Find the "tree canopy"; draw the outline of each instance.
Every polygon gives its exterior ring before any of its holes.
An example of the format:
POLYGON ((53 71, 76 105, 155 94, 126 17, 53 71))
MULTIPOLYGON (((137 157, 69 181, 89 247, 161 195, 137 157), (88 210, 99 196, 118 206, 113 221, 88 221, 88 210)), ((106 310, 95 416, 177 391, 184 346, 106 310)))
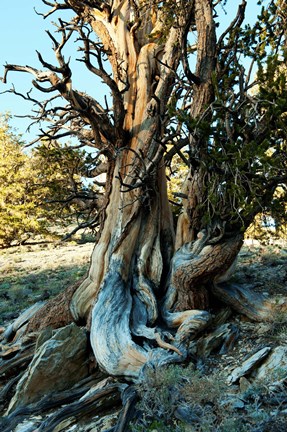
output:
POLYGON ((21 138, 13 133, 5 119, 2 119, 0 129, 0 150, 1 154, 0 161, 0 175, 1 179, 0 186, 0 209, 1 217, 0 240, 0 245, 5 246, 10 245, 13 241, 18 242, 26 240, 32 234, 46 232, 46 224, 43 215, 43 211, 39 204, 43 200, 44 191, 43 187, 38 187, 37 176, 37 171, 31 162, 30 158, 22 152, 21 143, 21 138))

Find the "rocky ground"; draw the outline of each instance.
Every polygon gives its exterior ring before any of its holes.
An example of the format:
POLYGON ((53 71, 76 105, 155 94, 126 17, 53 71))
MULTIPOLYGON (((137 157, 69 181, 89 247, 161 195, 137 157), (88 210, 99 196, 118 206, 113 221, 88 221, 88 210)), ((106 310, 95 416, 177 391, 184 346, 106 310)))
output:
MULTIPOLYGON (((282 432, 287 429, 287 317, 285 312, 273 314, 268 323, 255 323, 226 309, 216 319, 213 329, 209 328, 199 339, 191 344, 191 356, 185 365, 147 371, 145 381, 134 388, 140 397, 136 407, 136 415, 130 430, 137 432, 151 431, 156 432, 212 432, 221 431, 282 432)), ((93 245, 90 243, 82 245, 72 244, 27 246, 3 251, 0 255, 1 278, 0 283, 0 324, 5 328, 25 309, 37 301, 46 300, 82 276, 87 271, 89 258, 93 245)), ((255 290, 273 297, 278 304, 282 303, 287 291, 287 244, 261 245, 250 242, 243 247, 238 260, 236 271, 232 279, 236 283, 245 284, 255 290)), ((95 432, 124 430, 114 426, 118 420, 120 410, 116 401, 115 408, 110 407, 104 418, 100 418, 91 411, 85 420, 77 421, 77 416, 71 416, 59 425, 54 427, 38 428, 48 414, 40 412, 35 416, 20 421, 9 428, 7 421, 2 424, 3 430, 20 432, 45 431, 86 431, 95 432)), ((122 384, 108 383, 109 388, 122 384)), ((8 405, 2 401, 3 411, 8 405)), ((0 372, 4 361, 0 359, 0 372)), ((5 347, 0 348, 4 354, 5 347)))

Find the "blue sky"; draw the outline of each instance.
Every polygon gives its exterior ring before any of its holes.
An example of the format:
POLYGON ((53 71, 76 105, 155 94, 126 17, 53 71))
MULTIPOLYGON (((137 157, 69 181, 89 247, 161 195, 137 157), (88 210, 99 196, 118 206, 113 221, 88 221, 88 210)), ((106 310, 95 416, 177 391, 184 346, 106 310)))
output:
MULTIPOLYGON (((52 49, 51 51, 52 43, 44 29, 51 29, 50 21, 57 19, 53 16, 49 17, 45 20, 34 12, 34 7, 39 11, 45 11, 46 7, 42 4, 41 0, 12 0, 8 1, 0 0, 0 76, 3 76, 3 66, 6 62, 14 64, 27 65, 41 68, 37 58, 36 50, 40 51, 45 60, 55 64, 52 49)), ((85 91, 102 100, 105 90, 89 73, 85 71, 82 65, 72 59, 73 79, 74 87, 82 91, 85 91)), ((29 113, 32 108, 32 104, 25 103, 22 99, 10 94, 0 94, 0 112, 10 111, 12 115, 23 115, 29 113)), ((10 88, 13 83, 17 89, 26 92, 32 87, 31 80, 31 76, 28 74, 14 72, 8 75, 8 84, 5 85, 0 81, 0 93, 10 88)), ((28 141, 34 138, 37 133, 36 128, 32 129, 30 134, 26 134, 25 131, 29 123, 28 119, 23 119, 15 118, 12 123, 21 133, 24 133, 24 139, 28 141)), ((254 21, 257 9, 256 0, 249 0, 246 17, 254 21)), ((232 13, 232 16, 236 15, 237 5, 241 2, 238 0, 229 0, 230 5, 227 10, 232 13)), ((226 18, 222 15, 223 22, 222 29, 230 20, 226 18)), ((75 52, 73 58, 79 58, 79 53, 75 52)), ((69 46, 72 47, 73 43, 72 41, 69 46)))
MULTIPOLYGON (((52 50, 52 42, 44 30, 53 29, 51 22, 56 20, 56 16, 50 17, 45 20, 34 12, 34 6, 39 12, 47 11, 47 7, 42 4, 40 0, 11 0, 7 2, 0 0, 0 35, 1 39, 0 50, 0 77, 3 76, 4 69, 3 64, 8 63, 22 65, 27 65, 42 69, 37 56, 36 49, 40 52, 45 60, 56 65, 54 54, 52 50)), ((73 54, 71 61, 73 73, 73 84, 75 88, 89 93, 102 100, 105 92, 104 87, 100 85, 98 80, 89 73, 83 65, 74 59, 82 57, 73 47, 74 41, 69 42, 67 59, 72 52, 73 54)), ((11 112, 12 115, 24 115, 28 113, 33 109, 33 105, 12 94, 0 94, 0 112, 11 112)), ((32 89, 32 74, 11 72, 8 75, 8 81, 6 85, 0 82, 0 92, 11 89, 13 83, 16 89, 25 93, 32 89)), ((37 130, 32 128, 30 134, 24 132, 30 123, 29 119, 13 118, 12 125, 18 129, 24 137, 25 141, 31 141, 37 134, 37 130)), ((39 99, 43 99, 43 94, 39 93, 39 99)))
MULTIPOLYGON (((8 2, 0 1, 0 34, 1 38, 0 53, 0 76, 3 76, 3 66, 6 62, 14 64, 32 65, 36 63, 36 56, 35 49, 43 50, 47 50, 47 43, 45 43, 45 33, 43 36, 43 22, 35 13, 32 7, 40 1, 34 0, 11 0, 8 2)), ((26 104, 20 99, 14 95, 8 94, 0 94, 0 112, 4 112, 9 111, 13 114, 17 114, 24 115, 30 108, 30 104, 26 104)), ((21 74, 11 73, 8 77, 8 84, 5 85, 0 82, 0 91, 2 92, 10 88, 13 82, 16 88, 20 88, 28 91, 31 86, 31 78, 25 74, 21 74)), ((18 119, 14 119, 13 124, 21 130, 27 127, 27 121, 18 119)))

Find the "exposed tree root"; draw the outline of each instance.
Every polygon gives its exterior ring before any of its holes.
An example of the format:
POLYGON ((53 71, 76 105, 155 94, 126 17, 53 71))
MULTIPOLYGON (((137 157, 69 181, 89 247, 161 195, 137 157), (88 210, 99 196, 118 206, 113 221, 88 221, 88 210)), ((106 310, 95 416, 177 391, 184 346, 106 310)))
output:
POLYGON ((5 403, 7 403, 8 400, 10 400, 11 396, 10 394, 13 388, 21 378, 24 372, 24 371, 11 378, 4 386, 3 386, 0 392, 0 410, 1 412, 4 407, 5 403))
POLYGON ((130 422, 133 418, 135 413, 135 406, 137 402, 139 399, 139 397, 136 390, 135 390, 134 386, 129 386, 122 392, 122 396, 123 408, 119 416, 118 421, 114 429, 113 428, 113 432, 125 432, 130 422))
MULTIPOLYGON (((223 281, 226 273, 236 258, 242 242, 241 238, 231 239, 214 244, 208 244, 200 238, 191 244, 184 245, 175 253, 171 266, 171 274, 167 281, 168 288, 161 302, 159 293, 163 266, 160 243, 156 235, 147 241, 141 233, 130 252, 127 248, 128 242, 124 242, 123 250, 120 246, 116 255, 109 257, 109 266, 100 285, 95 303, 92 307, 90 335, 91 345, 98 365, 110 375, 124 377, 133 382, 145 379, 148 368, 156 368, 172 363, 183 362, 189 356, 190 342, 211 325, 215 329, 210 339, 204 337, 199 348, 204 353, 223 343, 224 351, 232 346, 237 337, 236 329, 221 327, 216 334, 216 327, 222 324, 228 315, 226 312, 216 323, 212 310, 188 309, 182 311, 184 291, 191 296, 185 305, 190 305, 195 300, 201 302, 195 287, 200 286, 210 290, 223 303, 254 320, 267 320, 274 305, 262 296, 245 287, 230 285, 223 281), (156 271, 151 268, 150 256, 160 268, 156 271), (179 285, 183 281, 184 289, 179 285)), ((2 428, 4 432, 29 416, 41 412, 46 412, 66 404, 39 425, 38 430, 48 432, 58 428, 72 426, 84 417, 101 413, 112 407, 121 405, 120 394, 124 387, 110 378, 92 389, 90 384, 74 389, 48 396, 37 403, 15 408, 3 421, 2 428)), ((64 326, 74 320, 70 311, 70 304, 80 282, 47 304, 30 319, 26 330, 16 341, 5 346, 0 365, 0 374, 4 378, 3 397, 9 393, 20 377, 13 377, 31 361, 36 346, 33 340, 42 328, 56 328, 64 326)), ((114 431, 123 432, 134 414, 134 407, 138 396, 131 386, 122 395, 123 408, 114 431)), ((145 229, 152 220, 143 218, 141 222, 145 229)), ((47 337, 51 337, 51 330, 47 337)), ((25 319, 19 321, 26 323, 25 319)))
POLYGON ((1 427, 1 432, 9 432, 22 421, 30 415, 42 414, 54 408, 65 405, 53 414, 39 426, 38 431, 54 431, 58 425, 68 420, 72 424, 84 417, 97 414, 99 412, 103 412, 120 404, 120 384, 115 382, 110 378, 101 381, 95 385, 96 380, 91 377, 90 382, 79 383, 77 388, 62 392, 46 396, 37 403, 18 408, 7 416, 2 418, 0 425, 1 427))
POLYGON ((19 373, 19 371, 23 370, 31 360, 33 358, 35 347, 28 347, 27 349, 23 349, 23 351, 22 351, 13 358, 5 361, 0 362, 0 378, 4 377, 4 381, 7 377, 12 376, 19 373))
POLYGON ((119 406, 121 402, 120 393, 121 385, 109 377, 101 382, 78 400, 62 408, 43 422, 38 430, 41 432, 51 432, 55 430, 55 427, 65 422, 70 425, 76 423, 81 419, 85 417, 95 416, 98 413, 103 413, 112 408, 119 406))
POLYGON ((72 297, 75 292, 79 286, 82 282, 82 279, 76 283, 65 290, 49 301, 30 319, 26 332, 28 333, 41 330, 47 327, 50 327, 54 329, 62 327, 74 321, 74 319, 70 311, 70 305, 72 297))
POLYGON ((191 309, 207 309, 209 305, 209 296, 206 284, 216 278, 223 276, 234 262, 243 243, 242 235, 236 236, 213 245, 208 243, 209 237, 204 233, 199 233, 197 240, 189 244, 185 244, 175 253, 172 262, 171 284, 176 291, 176 301, 175 310, 180 311, 191 309))
MULTIPOLYGON (((274 313, 279 312, 285 308, 281 305, 278 305, 273 301, 267 298, 260 293, 256 292, 245 285, 233 284, 226 282, 225 283, 215 284, 214 283, 213 290, 214 295, 223 302, 231 307, 235 311, 246 316, 253 321, 271 321, 274 317, 274 313)), ((287 301, 285 301, 285 306, 287 305, 287 301)))

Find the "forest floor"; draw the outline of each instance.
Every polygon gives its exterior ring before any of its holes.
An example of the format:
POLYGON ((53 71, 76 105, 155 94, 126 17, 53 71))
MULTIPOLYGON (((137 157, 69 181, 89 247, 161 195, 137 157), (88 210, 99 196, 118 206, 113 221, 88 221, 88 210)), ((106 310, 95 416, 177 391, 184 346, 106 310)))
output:
MULTIPOLYGON (((183 375, 182 369, 174 369, 172 373, 160 371, 159 375, 150 377, 149 386, 140 388, 142 392, 142 401, 140 407, 143 411, 154 409, 153 415, 132 429, 137 432, 151 431, 162 432, 187 431, 229 431, 282 432, 286 430, 287 418, 286 384, 286 369, 283 375, 285 386, 284 392, 274 394, 265 383, 250 387, 250 381, 242 381, 240 386, 247 387, 242 390, 237 386, 236 392, 240 392, 241 396, 232 402, 232 407, 226 405, 228 389, 223 381, 236 367, 241 366, 244 361, 264 347, 274 348, 280 346, 287 347, 287 317, 274 316, 269 323, 255 323, 239 315, 234 315, 227 321, 237 327, 240 335, 232 350, 222 355, 216 352, 199 361, 196 368, 208 376, 207 381, 198 380, 194 374, 192 382, 187 378, 180 392, 197 392, 197 400, 192 402, 194 415, 191 421, 194 426, 180 428, 186 420, 186 413, 178 411, 177 415, 170 417, 170 399, 164 403, 166 393, 162 393, 164 385, 177 386, 183 375), (156 403, 160 397, 160 408, 156 403), (157 392, 151 391, 153 385, 157 392), (214 417, 215 406, 217 411, 214 417)), ((20 312, 40 300, 47 300, 66 287, 83 277, 89 266, 89 260, 93 247, 93 243, 79 244, 71 243, 57 243, 39 244, 15 247, 0 251, 0 326, 5 326, 16 318, 20 312)), ((233 281, 243 283, 269 296, 275 297, 280 302, 287 292, 287 243, 277 243, 270 245, 262 245, 250 241, 245 244, 240 253, 233 281)), ((185 398, 186 404, 190 406, 189 396, 185 398)), ((275 378, 281 382, 282 375, 275 378)))

